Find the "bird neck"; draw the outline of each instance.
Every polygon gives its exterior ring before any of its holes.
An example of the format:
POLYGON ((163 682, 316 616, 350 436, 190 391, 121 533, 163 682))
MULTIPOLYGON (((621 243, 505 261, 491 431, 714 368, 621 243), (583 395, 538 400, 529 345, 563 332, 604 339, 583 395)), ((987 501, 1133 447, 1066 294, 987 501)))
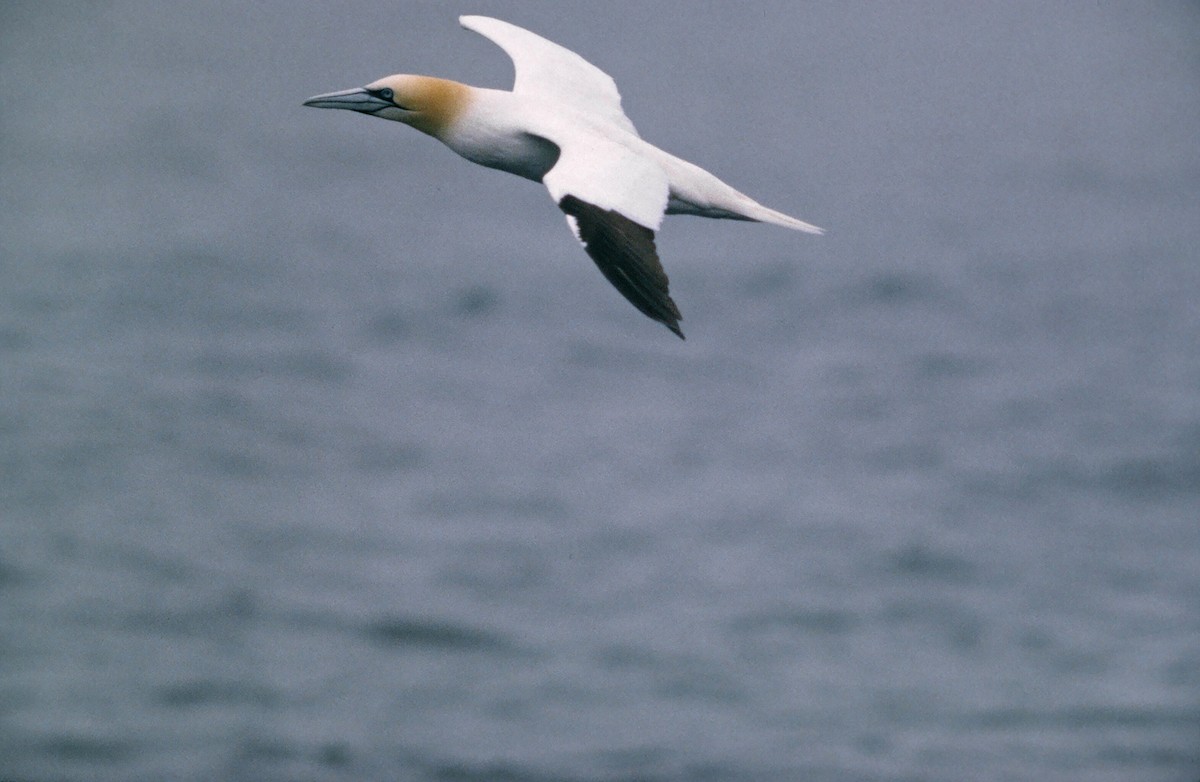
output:
POLYGON ((441 139, 446 131, 456 122, 471 101, 472 88, 467 85, 451 80, 432 77, 420 77, 414 85, 412 92, 414 114, 404 121, 412 127, 436 138, 441 139))

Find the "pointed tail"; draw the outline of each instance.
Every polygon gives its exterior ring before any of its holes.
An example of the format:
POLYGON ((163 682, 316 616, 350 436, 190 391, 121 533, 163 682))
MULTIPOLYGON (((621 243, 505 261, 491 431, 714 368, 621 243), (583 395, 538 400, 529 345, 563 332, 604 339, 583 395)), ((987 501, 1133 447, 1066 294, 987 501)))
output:
POLYGON ((743 203, 739 211, 748 218, 755 221, 773 224, 813 234, 820 235, 825 233, 824 229, 759 204, 751 199, 747 198, 748 203, 743 203))

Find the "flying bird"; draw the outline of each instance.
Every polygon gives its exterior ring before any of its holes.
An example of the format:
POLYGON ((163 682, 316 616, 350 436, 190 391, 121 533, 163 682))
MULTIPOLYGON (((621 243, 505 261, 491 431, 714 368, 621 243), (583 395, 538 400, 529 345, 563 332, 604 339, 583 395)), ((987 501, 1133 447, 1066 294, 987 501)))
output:
POLYGON ((579 241, 607 279, 637 309, 683 338, 680 311, 668 293, 668 280, 657 255, 654 236, 667 213, 770 223, 814 234, 824 233, 820 228, 764 206, 730 186, 706 170, 670 154, 643 140, 623 110, 615 80, 574 52, 513 24, 482 16, 460 16, 460 25, 491 40, 506 52, 514 63, 515 81, 511 91, 473 87, 448 79, 402 74, 389 76, 362 87, 314 96, 303 103, 311 107, 345 109, 400 122, 432 136, 469 161, 543 183, 579 241))

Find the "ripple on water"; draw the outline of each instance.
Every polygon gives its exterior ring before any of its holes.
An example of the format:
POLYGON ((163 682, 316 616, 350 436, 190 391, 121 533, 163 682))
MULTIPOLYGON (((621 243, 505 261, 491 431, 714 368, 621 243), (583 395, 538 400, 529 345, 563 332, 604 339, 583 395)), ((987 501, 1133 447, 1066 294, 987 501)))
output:
POLYGON ((975 565, 965 558, 918 543, 910 543, 892 553, 889 557, 892 571, 903 577, 924 579, 954 583, 967 583, 974 580, 977 574, 975 565))
POLYGON ((334 384, 344 382, 352 375, 353 369, 349 361, 332 352, 320 349, 297 348, 262 351, 253 353, 228 350, 204 352, 196 361, 201 374, 216 378, 236 379, 266 377, 280 379, 334 384))
POLYGON ((277 690, 259 684, 229 680, 209 679, 193 679, 173 683, 159 687, 155 691, 153 697, 159 703, 170 708, 182 709, 231 706, 257 706, 270 707, 278 704, 282 701, 281 695, 277 690))
POLYGON ((480 628, 433 619, 394 617, 386 617, 370 622, 363 627, 362 632, 370 640, 382 646, 401 648, 428 648, 452 651, 494 651, 510 649, 512 644, 504 636, 480 628))
POLYGON ((115 763, 129 760, 139 752, 138 744, 132 741, 97 737, 73 733, 61 733, 35 742, 40 755, 55 760, 82 763, 94 762, 105 763, 115 763))

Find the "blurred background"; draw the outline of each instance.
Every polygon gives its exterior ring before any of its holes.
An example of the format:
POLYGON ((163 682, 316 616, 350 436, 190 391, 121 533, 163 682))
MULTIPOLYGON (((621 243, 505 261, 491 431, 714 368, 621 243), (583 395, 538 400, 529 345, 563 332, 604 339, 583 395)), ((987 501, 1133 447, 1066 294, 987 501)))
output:
POLYGON ((1200 771, 1200 9, 1193 3, 522 3, 445 4, 357 0, 334 4, 199 2, 3 3, 0 13, 0 777, 8 782, 136 780, 379 780, 684 782, 694 780, 1192 780, 1200 771), (306 97, 409 71, 507 89, 512 65, 495 45, 456 26, 458 12, 494 14, 568 46, 614 76, 641 135, 774 207, 829 229, 820 239, 768 226, 670 217, 658 238, 688 341, 641 316, 601 278, 541 186, 472 165, 402 125, 300 106, 306 97))

